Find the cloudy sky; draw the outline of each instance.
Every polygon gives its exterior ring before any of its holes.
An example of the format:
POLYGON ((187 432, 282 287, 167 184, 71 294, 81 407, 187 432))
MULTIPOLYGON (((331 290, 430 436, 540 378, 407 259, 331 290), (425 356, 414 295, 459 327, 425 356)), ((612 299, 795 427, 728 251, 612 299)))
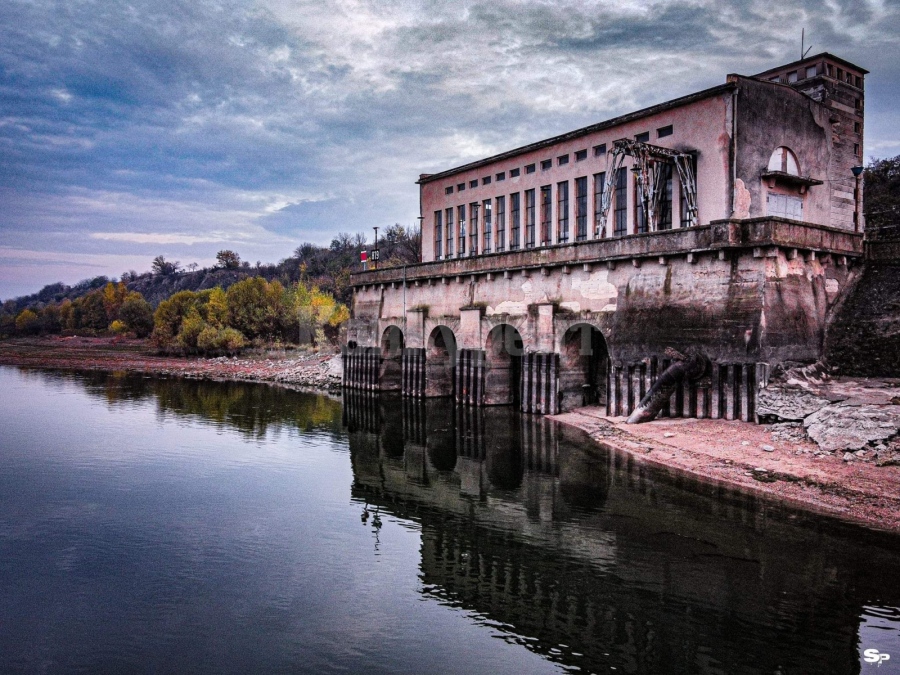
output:
POLYGON ((231 247, 248 261, 278 262, 304 241, 327 244, 338 231, 371 233, 372 225, 415 224, 418 211, 417 177, 723 82, 728 71, 749 74, 798 58, 802 26, 815 53, 828 50, 873 71, 867 79, 866 158, 900 155, 900 0, 671 0, 559 1, 225 0, 6 0, 0 4, 0 299, 35 291, 46 283, 147 270, 154 255, 208 265, 218 250, 231 247))

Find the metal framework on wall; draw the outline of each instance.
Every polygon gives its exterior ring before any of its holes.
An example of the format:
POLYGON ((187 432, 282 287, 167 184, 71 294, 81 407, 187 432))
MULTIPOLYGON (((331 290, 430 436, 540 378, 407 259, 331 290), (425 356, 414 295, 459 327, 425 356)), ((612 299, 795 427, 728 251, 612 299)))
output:
MULTIPOLYGON (((630 139, 620 139, 615 141, 610 151, 601 203, 601 222, 605 229, 615 187, 617 173, 622 166, 627 155, 633 158, 632 170, 636 177, 638 189, 647 223, 647 231, 656 231, 658 227, 658 215, 660 196, 665 186, 660 183, 665 173, 661 170, 665 164, 673 164, 679 176, 681 198, 685 206, 686 221, 689 226, 698 225, 697 196, 697 187, 694 166, 695 153, 678 151, 630 139)), ((598 228, 594 236, 603 236, 598 228)))

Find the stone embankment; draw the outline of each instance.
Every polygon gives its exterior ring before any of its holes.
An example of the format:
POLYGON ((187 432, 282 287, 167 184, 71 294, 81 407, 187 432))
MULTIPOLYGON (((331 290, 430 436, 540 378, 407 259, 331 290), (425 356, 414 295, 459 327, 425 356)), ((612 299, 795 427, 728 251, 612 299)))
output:
POLYGON ((157 355, 145 341, 116 338, 50 337, 46 338, 25 338, 0 341, 0 365, 81 370, 119 371, 199 379, 268 382, 298 388, 306 388, 338 393, 341 383, 341 362, 339 353, 334 349, 316 352, 308 350, 289 351, 278 349, 252 351, 237 357, 202 358, 198 357, 178 357, 157 355))

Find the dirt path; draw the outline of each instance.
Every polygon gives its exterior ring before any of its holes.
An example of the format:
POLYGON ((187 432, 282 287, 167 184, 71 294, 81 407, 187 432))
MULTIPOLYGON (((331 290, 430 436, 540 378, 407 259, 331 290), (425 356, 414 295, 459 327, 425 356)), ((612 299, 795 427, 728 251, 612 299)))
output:
POLYGON ((235 380, 269 382, 336 392, 340 387, 340 362, 335 350, 324 353, 276 350, 233 358, 170 357, 155 355, 146 341, 117 338, 49 337, 45 338, 23 338, 0 341, 0 365, 11 365, 41 368, 120 371, 215 380, 235 380))
POLYGON ((840 454, 823 453, 813 441, 801 438, 789 427, 752 424, 738 421, 683 419, 661 419, 643 425, 627 425, 624 418, 607 418, 599 408, 585 408, 555 416, 558 421, 585 430, 598 444, 628 453, 637 460, 655 466, 683 471, 699 478, 750 491, 806 509, 823 513, 880 530, 900 532, 900 466, 878 466, 874 462, 844 461, 840 454))

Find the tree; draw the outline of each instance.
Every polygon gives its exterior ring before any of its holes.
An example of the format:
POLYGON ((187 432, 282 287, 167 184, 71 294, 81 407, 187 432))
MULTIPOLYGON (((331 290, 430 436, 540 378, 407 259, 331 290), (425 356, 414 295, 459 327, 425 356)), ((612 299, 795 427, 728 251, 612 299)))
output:
POLYGON ((163 276, 169 276, 177 273, 180 268, 180 263, 167 261, 165 259, 161 254, 152 260, 152 269, 154 273, 163 276))
POLYGON ((39 328, 39 319, 37 314, 30 309, 25 309, 17 315, 15 322, 15 326, 17 331, 24 334, 32 334, 37 332, 39 328))
POLYGON ((229 287, 226 296, 228 308, 228 323, 250 339, 259 338, 270 340, 283 335, 284 288, 277 280, 270 283, 261 277, 252 277, 240 281, 229 287))
POLYGON ((231 250, 221 250, 216 255, 217 262, 218 266, 224 269, 238 269, 241 265, 241 260, 238 254, 231 250))
POLYGON ((864 197, 864 209, 867 229, 874 229, 889 226, 900 227, 900 155, 891 158, 879 160, 872 160, 865 170, 864 175, 865 192, 864 197))
POLYGON ((129 331, 134 333, 137 337, 142 338, 147 337, 153 331, 153 312, 151 306, 143 297, 140 293, 131 291, 123 302, 119 312, 119 318, 127 327, 129 331))

